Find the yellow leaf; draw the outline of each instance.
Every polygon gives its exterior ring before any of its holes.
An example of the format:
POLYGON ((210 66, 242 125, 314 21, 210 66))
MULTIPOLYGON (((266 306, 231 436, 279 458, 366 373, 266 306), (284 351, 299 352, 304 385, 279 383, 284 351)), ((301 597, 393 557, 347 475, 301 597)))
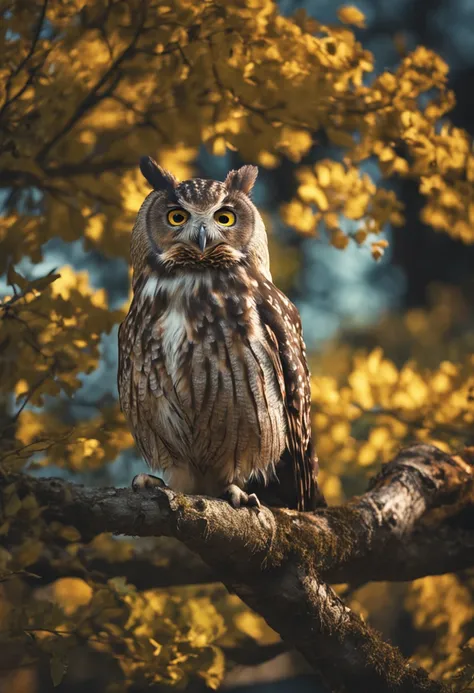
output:
POLYGON ((325 211, 329 208, 328 200, 325 193, 319 187, 308 185, 303 185, 298 188, 298 193, 300 197, 304 202, 309 203, 315 203, 321 211, 325 211))
POLYGON ((361 447, 358 457, 358 462, 360 466, 367 466, 371 465, 376 461, 377 457, 377 451, 371 444, 367 443, 361 447))
POLYGON ((350 424, 346 421, 341 421, 331 426, 331 434, 334 441, 341 444, 346 443, 350 435, 350 424))
POLYGON ((379 245, 376 243, 372 243, 371 246, 371 254, 374 260, 378 261, 379 260, 383 257, 384 253, 384 248, 379 245))
POLYGON ((80 541, 81 535, 79 531, 75 527, 71 526, 61 526, 58 530, 57 534, 70 542, 76 542, 80 541))
POLYGON ((390 437, 390 433, 388 429, 384 427, 379 427, 374 429, 370 432, 369 441, 371 446, 378 450, 382 448, 386 444, 390 437))
POLYGON ((213 690, 218 690, 221 686, 225 672, 225 660, 224 655, 221 649, 217 647, 212 647, 211 650, 213 657, 212 663, 204 669, 198 672, 200 677, 204 680, 207 686, 213 690))
POLYGON ((346 248, 349 242, 349 239, 347 235, 343 233, 341 229, 337 229, 331 232, 330 241, 333 246, 337 248, 342 250, 346 248))
POLYGON ((261 151, 258 156, 258 163, 266 168, 271 169, 275 168, 280 164, 280 159, 275 155, 270 152, 266 151, 261 151))
POLYGON ((15 561, 24 568, 36 562, 42 553, 44 547, 43 542, 34 538, 29 538, 23 541, 23 542, 15 553, 15 561))
POLYGON ((365 28, 365 16, 359 9, 354 6, 350 5, 351 6, 344 6, 338 9, 337 14, 340 21, 346 24, 351 24, 360 28, 365 28))
POLYGON ((83 580, 79 578, 68 578, 57 579, 53 586, 53 598, 67 615, 71 615, 79 608, 87 604, 91 601, 93 592, 91 587, 83 580))
MULTIPOLYGON (((341 481, 338 477, 334 475, 330 475, 323 480, 322 486, 325 497, 328 501, 336 502, 340 502, 342 494, 342 486, 341 481)), ((318 481, 319 484, 319 478, 318 481)))
POLYGON ((368 232, 364 229, 359 229, 354 233, 354 237, 357 243, 360 245, 364 243, 368 235, 368 232))
POLYGON ((212 143, 211 148, 212 154, 215 156, 224 156, 226 152, 227 146, 226 141, 224 137, 216 137, 212 143))
POLYGON ((366 212, 367 207, 370 198, 368 193, 361 193, 361 194, 352 196, 347 199, 344 209, 344 214, 350 219, 356 220, 361 218, 366 212))
POLYGON ((104 223, 105 219, 100 215, 95 215, 89 218, 85 231, 85 235, 95 241, 99 241, 103 237, 104 231, 104 223))

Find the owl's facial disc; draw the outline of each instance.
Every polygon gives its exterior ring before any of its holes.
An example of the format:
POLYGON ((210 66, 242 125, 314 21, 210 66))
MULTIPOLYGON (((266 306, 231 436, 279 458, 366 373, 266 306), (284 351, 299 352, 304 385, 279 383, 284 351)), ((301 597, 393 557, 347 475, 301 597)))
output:
POLYGON ((236 215, 231 209, 220 209, 213 214, 212 210, 205 212, 187 208, 183 205, 179 207, 173 206, 166 212, 166 223, 168 227, 168 232, 163 234, 166 238, 165 245, 180 244, 188 244, 204 253, 210 247, 219 243, 226 242, 226 228, 235 225, 236 215))
POLYGON ((139 168, 155 192, 149 196, 142 207, 132 240, 132 262, 137 273, 145 257, 150 257, 150 266, 165 265, 170 271, 187 268, 196 270, 232 266, 244 262, 255 255, 252 244, 259 218, 249 196, 257 175, 256 167, 244 166, 237 170, 229 172, 224 182, 195 178, 180 182, 169 172, 161 168, 149 157, 142 157, 139 168), (141 244, 145 232, 145 244, 141 244))
POLYGON ((234 227, 238 228, 238 213, 228 206, 223 207, 219 204, 213 206, 207 210, 186 209, 183 203, 182 207, 171 207, 166 214, 166 221, 170 231, 162 238, 160 260, 169 269, 191 269, 198 270, 222 268, 227 268, 240 262, 244 257, 244 253, 235 247, 237 241, 233 235, 234 227))
POLYGON ((164 229, 159 234, 159 246, 163 252, 173 249, 173 257, 177 258, 178 250, 172 246, 181 247, 188 262, 192 254, 196 256, 194 261, 203 263, 214 252, 214 248, 219 245, 228 245, 235 248, 238 243, 235 233, 239 226, 239 216, 237 210, 229 204, 223 205, 219 196, 217 200, 206 205, 195 205, 192 201, 178 198, 178 204, 169 201, 163 212, 164 229))

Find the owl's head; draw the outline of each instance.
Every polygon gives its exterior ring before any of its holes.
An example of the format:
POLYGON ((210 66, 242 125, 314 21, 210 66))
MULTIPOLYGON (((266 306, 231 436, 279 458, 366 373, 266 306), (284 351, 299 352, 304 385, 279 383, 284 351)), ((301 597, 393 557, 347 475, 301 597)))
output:
POLYGON ((153 189, 141 207, 132 233, 131 256, 135 276, 139 275, 147 266, 152 269, 160 266, 168 271, 194 271, 230 268, 235 265, 247 263, 256 266, 265 276, 270 277, 266 231, 261 216, 249 196, 258 174, 258 168, 250 165, 229 172, 224 182, 197 178, 180 182, 169 172, 164 170, 149 157, 143 157, 140 162, 141 171, 153 189))

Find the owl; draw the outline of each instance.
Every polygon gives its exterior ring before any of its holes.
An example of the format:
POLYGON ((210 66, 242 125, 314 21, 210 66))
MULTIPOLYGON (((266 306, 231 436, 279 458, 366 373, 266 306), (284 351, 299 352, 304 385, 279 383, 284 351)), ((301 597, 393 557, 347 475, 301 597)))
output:
POLYGON ((161 482, 178 492, 226 498, 233 507, 258 506, 261 501, 309 511, 320 502, 316 480, 317 464, 313 449, 310 426, 310 385, 299 311, 272 282, 266 233, 263 221, 250 196, 258 171, 250 165, 229 172, 224 182, 196 178, 180 182, 148 157, 141 158, 140 169, 153 189, 141 205, 131 238, 131 261, 133 269, 133 301, 119 332, 118 386, 121 406, 142 456, 158 476, 140 475, 134 479, 134 488, 161 482))

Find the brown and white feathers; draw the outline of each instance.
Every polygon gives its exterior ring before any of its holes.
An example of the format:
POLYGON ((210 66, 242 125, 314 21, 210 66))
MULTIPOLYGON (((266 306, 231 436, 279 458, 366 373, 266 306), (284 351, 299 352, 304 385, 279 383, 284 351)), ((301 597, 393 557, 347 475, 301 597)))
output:
POLYGON ((131 250, 134 296, 127 317, 119 330, 119 363, 118 382, 121 405, 139 448, 146 461, 170 487, 182 492, 221 496, 232 490, 231 499, 245 502, 246 492, 236 495, 235 489, 257 490, 260 497, 269 501, 309 510, 317 505, 316 462, 311 445, 309 376, 298 310, 271 282, 266 234, 262 219, 249 196, 258 172, 252 165, 230 172, 224 182, 195 178, 181 183, 147 157, 141 160, 141 170, 154 189, 144 201, 132 233, 131 250))

